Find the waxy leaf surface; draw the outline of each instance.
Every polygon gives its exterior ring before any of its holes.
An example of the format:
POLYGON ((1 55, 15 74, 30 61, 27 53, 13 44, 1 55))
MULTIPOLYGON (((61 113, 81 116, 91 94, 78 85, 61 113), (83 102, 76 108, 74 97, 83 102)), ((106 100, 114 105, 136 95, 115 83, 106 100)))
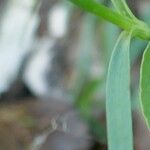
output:
POLYGON ((108 140, 109 150, 131 150, 133 149, 132 136, 132 125, 131 112, 130 91, 130 65, 129 52, 130 40, 131 36, 127 35, 124 31, 120 36, 113 51, 111 58, 109 67, 107 80, 106 95, 106 104, 107 120, 107 124, 108 140))

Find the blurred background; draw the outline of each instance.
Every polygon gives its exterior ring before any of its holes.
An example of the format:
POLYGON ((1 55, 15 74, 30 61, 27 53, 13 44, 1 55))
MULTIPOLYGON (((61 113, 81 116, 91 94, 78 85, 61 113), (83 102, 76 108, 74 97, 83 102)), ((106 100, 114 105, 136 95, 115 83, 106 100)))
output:
MULTIPOLYGON (((113 47, 121 30, 109 23, 83 11, 77 7, 73 5, 67 0, 0 0, 0 150, 107 150, 106 124, 105 111, 105 84, 108 64, 113 47)), ((132 106, 135 150, 150 150, 150 134, 144 123, 139 103, 138 88, 139 90, 139 69, 141 61, 142 53, 148 41, 142 41, 138 39, 133 39, 131 45, 131 49, 130 53, 132 70, 131 73, 131 96, 132 106)), ((129 6, 137 17, 150 24, 150 0, 129 0, 129 6)), ((100 2, 112 8, 110 0, 99 0, 100 2)))

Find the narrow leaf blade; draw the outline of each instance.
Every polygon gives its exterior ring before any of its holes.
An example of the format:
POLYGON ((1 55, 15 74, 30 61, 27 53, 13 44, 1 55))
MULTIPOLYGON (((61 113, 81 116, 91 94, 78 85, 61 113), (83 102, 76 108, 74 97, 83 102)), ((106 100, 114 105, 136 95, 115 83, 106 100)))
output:
POLYGON ((135 17, 129 8, 125 0, 111 0, 113 4, 117 10, 120 14, 125 15, 133 19, 137 19, 135 17))
POLYGON ((132 150, 133 148, 132 135, 132 124, 131 113, 130 92, 130 63, 129 54, 130 36, 127 36, 126 33, 122 33, 124 34, 121 34, 115 47, 112 55, 109 67, 107 82, 106 93, 106 104, 107 118, 107 122, 108 140, 109 150, 132 150))
POLYGON ((141 67, 140 82, 140 88, 141 104, 144 115, 148 126, 150 129, 150 43, 149 43, 143 55, 143 57, 141 67))

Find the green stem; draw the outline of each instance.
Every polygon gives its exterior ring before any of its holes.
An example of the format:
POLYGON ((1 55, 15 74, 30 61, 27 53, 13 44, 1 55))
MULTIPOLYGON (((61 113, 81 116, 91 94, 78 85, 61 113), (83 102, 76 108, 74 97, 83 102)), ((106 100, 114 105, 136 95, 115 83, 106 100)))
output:
POLYGON ((128 17, 123 16, 123 17, 119 14, 117 12, 113 11, 110 9, 101 4, 98 3, 90 0, 71 0, 73 3, 79 6, 83 9, 90 12, 95 14, 96 15, 101 17, 113 23, 114 24, 115 24, 124 29, 128 30, 130 29, 132 25, 132 21, 127 18, 128 17))
POLYGON ((85 10, 96 15, 101 17, 106 20, 112 23, 129 32, 132 30, 133 31, 133 35, 138 37, 142 39, 149 40, 150 38, 150 29, 148 25, 141 21, 137 20, 136 21, 126 16, 120 14, 99 3, 94 1, 95 0, 69 0, 80 7, 85 10))

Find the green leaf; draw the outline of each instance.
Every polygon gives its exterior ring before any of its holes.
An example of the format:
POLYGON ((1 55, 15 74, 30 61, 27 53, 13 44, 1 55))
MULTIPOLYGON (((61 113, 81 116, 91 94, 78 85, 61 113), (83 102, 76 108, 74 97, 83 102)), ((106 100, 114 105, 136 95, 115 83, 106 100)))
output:
POLYGON ((131 35, 127 35, 124 31, 120 36, 117 42, 112 55, 109 67, 107 82, 106 93, 106 106, 107 118, 107 122, 108 140, 109 150, 131 150, 133 149, 132 132, 132 123, 131 112, 130 91, 130 67, 129 50, 131 35))
POLYGON ((142 108, 147 124, 149 128, 150 126, 150 43, 149 43, 143 55, 142 63, 141 66, 140 87, 140 92, 141 100, 142 108))

